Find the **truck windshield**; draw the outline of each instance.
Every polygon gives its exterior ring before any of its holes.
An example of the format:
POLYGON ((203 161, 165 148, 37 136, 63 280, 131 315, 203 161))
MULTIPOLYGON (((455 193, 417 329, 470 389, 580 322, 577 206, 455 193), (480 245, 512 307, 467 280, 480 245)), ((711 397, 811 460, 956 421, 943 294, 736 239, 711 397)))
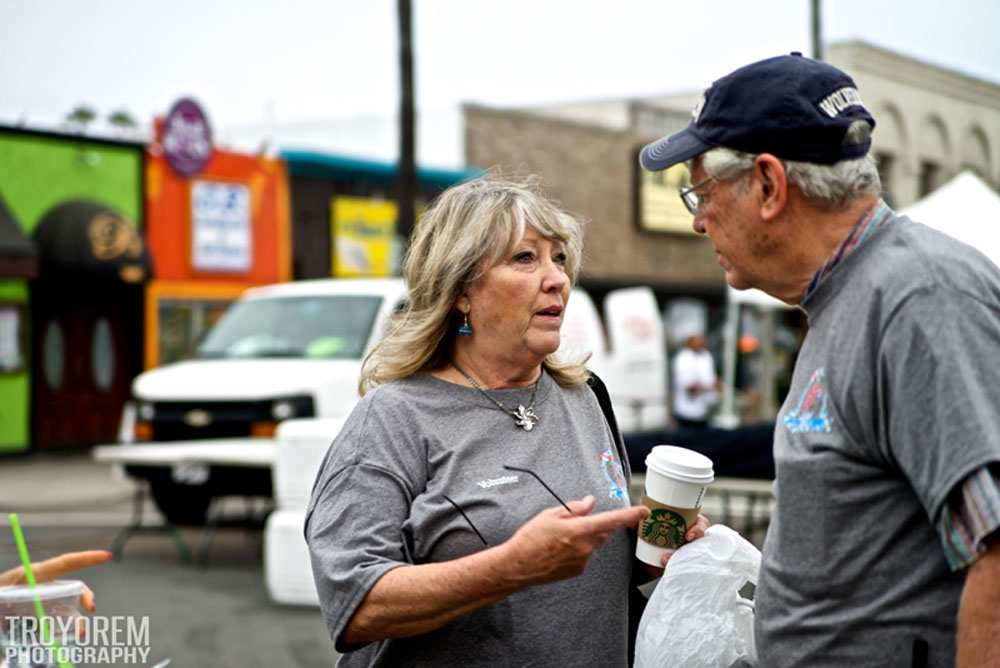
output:
POLYGON ((368 341, 381 300, 379 296, 333 295, 280 298, 250 299, 236 302, 212 329, 198 349, 197 358, 255 358, 278 357, 301 358, 360 358, 368 341))

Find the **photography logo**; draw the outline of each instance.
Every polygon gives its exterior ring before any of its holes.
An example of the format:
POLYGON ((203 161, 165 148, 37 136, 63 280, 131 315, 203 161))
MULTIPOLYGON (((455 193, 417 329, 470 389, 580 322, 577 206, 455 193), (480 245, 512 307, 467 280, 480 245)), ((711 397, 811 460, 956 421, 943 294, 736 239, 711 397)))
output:
POLYGON ((57 617, 5 616, 0 633, 0 645, 3 649, 2 658, 11 666, 76 664, 127 665, 145 664, 150 652, 148 616, 96 616, 61 616, 57 617))

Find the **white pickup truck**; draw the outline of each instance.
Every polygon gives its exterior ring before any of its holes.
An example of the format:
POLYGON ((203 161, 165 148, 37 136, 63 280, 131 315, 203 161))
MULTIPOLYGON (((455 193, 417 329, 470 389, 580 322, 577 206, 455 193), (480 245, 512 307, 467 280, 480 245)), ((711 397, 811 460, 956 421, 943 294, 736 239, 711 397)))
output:
MULTIPOLYGON (((406 296, 401 279, 344 280, 330 279, 286 283, 251 289, 235 302, 208 334, 193 359, 153 369, 138 376, 133 383, 133 399, 122 415, 123 442, 170 442, 224 438, 272 438, 281 420, 309 418, 332 419, 346 417, 358 400, 357 385, 362 359, 381 336, 388 318, 406 296)), ((606 295, 604 325, 590 297, 581 289, 575 289, 564 314, 562 355, 592 354, 589 365, 608 384, 622 431, 661 429, 667 424, 666 363, 662 325, 654 297, 648 288, 627 288, 606 295)), ((173 524, 202 524, 212 498, 229 495, 271 496, 271 470, 221 466, 197 467, 130 465, 125 468, 130 476, 148 480, 156 506, 173 524)))

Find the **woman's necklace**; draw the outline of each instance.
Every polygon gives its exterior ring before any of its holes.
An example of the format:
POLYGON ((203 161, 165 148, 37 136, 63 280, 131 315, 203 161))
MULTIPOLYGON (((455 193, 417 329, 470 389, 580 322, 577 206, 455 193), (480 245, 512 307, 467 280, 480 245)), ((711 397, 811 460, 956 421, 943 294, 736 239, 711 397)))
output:
POLYGON ((507 413, 513 417, 517 426, 527 431, 531 431, 535 425, 539 421, 539 417, 534 413, 535 399, 539 383, 542 374, 540 373, 533 386, 531 395, 528 407, 519 404, 516 410, 509 409, 491 395, 474 379, 453 361, 451 361, 452 366, 471 383, 473 387, 486 397, 501 410, 507 413))

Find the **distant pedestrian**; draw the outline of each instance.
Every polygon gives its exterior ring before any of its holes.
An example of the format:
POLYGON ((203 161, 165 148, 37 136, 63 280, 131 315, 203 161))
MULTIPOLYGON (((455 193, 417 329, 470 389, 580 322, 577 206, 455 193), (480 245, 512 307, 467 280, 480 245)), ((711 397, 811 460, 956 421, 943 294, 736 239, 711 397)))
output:
POLYGON ((679 427, 690 429, 705 429, 708 425, 708 418, 718 399, 721 384, 717 376, 713 357, 705 346, 705 336, 702 328, 692 325, 681 325, 678 333, 684 345, 672 360, 671 373, 673 381, 672 395, 673 417, 679 427))
POLYGON ((850 76, 829 65, 794 54, 753 63, 718 80, 707 90, 688 128, 645 147, 641 165, 654 171, 687 161, 693 185, 681 192, 696 231, 707 235, 733 289, 758 288, 807 312, 810 327, 798 357, 791 390, 778 416, 774 445, 777 506, 766 538, 756 602, 756 634, 761 666, 951 666, 999 666, 1000 655, 1000 270, 976 250, 893 212, 879 197, 880 179, 869 152, 874 122, 850 76))

